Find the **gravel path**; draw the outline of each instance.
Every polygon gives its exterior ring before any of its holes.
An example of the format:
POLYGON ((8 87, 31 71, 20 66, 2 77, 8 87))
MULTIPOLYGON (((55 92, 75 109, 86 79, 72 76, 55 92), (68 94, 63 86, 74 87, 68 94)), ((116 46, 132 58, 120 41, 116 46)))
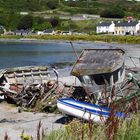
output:
POLYGON ((20 135, 24 129, 24 133, 28 135, 33 136, 33 138, 35 138, 37 133, 37 127, 39 123, 40 120, 42 124, 42 127, 45 131, 45 133, 48 133, 52 131, 63 127, 63 122, 62 120, 64 119, 63 116, 54 114, 39 113, 25 112, 18 113, 18 108, 10 104, 8 104, 4 102, 0 103, 0 140, 4 139, 4 136, 6 132, 10 138, 10 140, 20 140, 20 135))

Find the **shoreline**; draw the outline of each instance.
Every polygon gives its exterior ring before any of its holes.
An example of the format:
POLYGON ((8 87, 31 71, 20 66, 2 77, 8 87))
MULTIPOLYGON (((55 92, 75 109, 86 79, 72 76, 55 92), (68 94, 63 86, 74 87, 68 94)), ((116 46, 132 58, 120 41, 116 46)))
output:
MULTIPOLYGON (((29 38, 22 38, 18 39, 12 38, 0 38, 0 42, 18 42, 22 43, 20 42, 27 43, 68 43, 72 42, 77 43, 84 43, 82 44, 87 43, 98 43, 98 42, 99 41, 95 42, 97 41, 90 41, 76 40, 72 41, 68 40, 57 40, 53 39, 55 40, 48 39, 50 40, 45 39, 41 39, 29 38)), ((108 43, 106 42, 102 42, 103 41, 100 42, 99 43, 101 43, 101 42, 104 43, 108 43)))
POLYGON ((115 47, 116 46, 121 46, 119 45, 124 46, 140 46, 140 44, 135 43, 135 44, 128 43, 112 42, 108 42, 95 40, 91 41, 87 40, 72 40, 58 39, 60 40, 56 39, 44 39, 28 38, 18 38, 20 39, 16 38, 0 38, 0 42, 19 43, 36 43, 40 44, 51 43, 61 43, 59 44, 63 43, 61 44, 65 43, 69 43, 71 42, 77 44, 89 44, 87 45, 99 44, 104 45, 104 44, 109 46, 112 45, 115 47))
POLYGON ((88 42, 88 43, 92 42, 97 43, 95 42, 99 43, 103 43, 120 44, 128 44, 126 45, 130 44, 132 45, 136 44, 140 44, 140 36, 124 36, 118 35, 120 36, 114 35, 97 35, 93 34, 91 35, 88 34, 84 35, 41 35, 43 36, 35 35, 22 36, 10 35, 2 35, 0 36, 0 40, 5 41, 5 40, 18 41, 23 41, 30 42, 35 41, 39 42, 37 41, 43 42, 41 41, 49 42, 47 41, 55 42, 53 41, 62 42, 88 42))

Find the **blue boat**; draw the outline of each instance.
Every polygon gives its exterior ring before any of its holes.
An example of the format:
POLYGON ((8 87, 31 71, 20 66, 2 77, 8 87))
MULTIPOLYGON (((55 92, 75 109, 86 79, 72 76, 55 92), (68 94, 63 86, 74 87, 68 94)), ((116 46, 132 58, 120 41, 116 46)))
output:
MULTIPOLYGON (((59 110, 65 114, 73 116, 86 120, 92 120, 96 122, 98 122, 105 121, 108 117, 112 115, 111 113, 112 113, 111 109, 106 107, 104 107, 94 104, 89 103, 76 100, 75 100, 71 98, 63 98, 57 101, 57 106, 59 110)), ((114 115, 114 117, 120 118, 124 118, 126 117, 125 113, 119 112, 115 112, 114 115)))

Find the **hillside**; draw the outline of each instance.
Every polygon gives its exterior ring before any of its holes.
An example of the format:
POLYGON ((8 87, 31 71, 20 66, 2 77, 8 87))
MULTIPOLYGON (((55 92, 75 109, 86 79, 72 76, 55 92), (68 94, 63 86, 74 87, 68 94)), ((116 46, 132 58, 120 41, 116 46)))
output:
POLYGON ((59 11, 69 12, 73 14, 78 13, 97 14, 103 13, 102 12, 103 10, 112 9, 115 7, 118 7, 118 9, 122 9, 126 16, 127 15, 131 14, 131 16, 134 16, 139 17, 140 6, 140 2, 131 1, 123 0, 74 0, 76 1, 70 0, 69 1, 63 0, 23 0, 0 0, 0 13, 4 13, 8 11, 12 11, 16 12, 25 11, 31 12, 38 11, 44 11, 48 10, 59 11))
POLYGON ((135 18, 136 19, 140 19, 140 2, 124 0, 74 0, 76 1, 70 0, 17 0, 0 0, 0 25, 6 29, 8 30, 25 29, 42 30, 51 28, 58 30, 77 30, 80 32, 86 32, 91 33, 95 32, 95 28, 100 19, 94 19, 80 21, 81 16, 83 16, 83 14, 98 15, 99 15, 103 18, 112 19, 110 20, 121 19, 126 19, 127 16, 131 16, 135 18), (78 18, 80 18, 77 20, 71 20, 71 17, 75 17, 77 18, 75 15, 79 15, 77 14, 81 14, 78 18), (28 15, 23 15, 19 14, 22 12, 23 13, 28 13, 28 15))

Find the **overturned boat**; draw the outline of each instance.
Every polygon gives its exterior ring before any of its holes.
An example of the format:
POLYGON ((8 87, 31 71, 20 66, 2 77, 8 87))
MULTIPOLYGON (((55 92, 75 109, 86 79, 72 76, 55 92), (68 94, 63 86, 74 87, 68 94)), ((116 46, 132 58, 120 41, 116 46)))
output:
POLYGON ((112 110, 110 108, 104 107, 98 105, 85 102, 78 101, 71 98, 63 98, 59 100, 58 99, 57 106, 61 112, 65 113, 65 114, 77 117, 88 121, 88 120, 92 120, 96 122, 102 122, 106 121, 106 119, 113 115, 114 115, 114 117, 120 118, 124 118, 127 116, 123 113, 119 112, 116 112, 115 109, 113 113, 112 110))

